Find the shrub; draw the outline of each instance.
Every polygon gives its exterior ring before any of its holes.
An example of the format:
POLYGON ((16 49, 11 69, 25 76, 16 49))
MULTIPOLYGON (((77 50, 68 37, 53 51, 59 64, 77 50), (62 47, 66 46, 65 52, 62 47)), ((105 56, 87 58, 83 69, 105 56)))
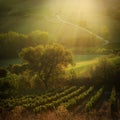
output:
POLYGON ((98 84, 103 84, 111 88, 113 85, 117 86, 118 89, 120 84, 119 78, 120 79, 119 75, 120 73, 120 66, 119 68, 120 64, 120 57, 117 57, 113 56, 115 57, 110 58, 112 57, 104 58, 100 59, 98 63, 95 67, 96 68, 92 68, 90 72, 91 74, 92 80, 95 82, 93 83, 100 85, 98 84))
POLYGON ((0 68, 0 78, 5 77, 6 77, 7 73, 7 70, 3 68, 0 68))

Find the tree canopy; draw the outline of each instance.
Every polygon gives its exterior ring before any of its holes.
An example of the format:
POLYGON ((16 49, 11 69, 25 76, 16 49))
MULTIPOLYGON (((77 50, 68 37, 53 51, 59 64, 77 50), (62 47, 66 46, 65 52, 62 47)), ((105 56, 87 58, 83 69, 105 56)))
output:
POLYGON ((70 64, 72 64, 72 56, 71 52, 67 49, 66 50, 63 46, 56 44, 51 44, 53 45, 40 46, 24 48, 20 53, 20 56, 23 60, 25 62, 28 64, 29 68, 34 75, 37 75, 39 80, 42 81, 46 88, 48 87, 48 82, 51 80, 53 80, 57 78, 55 77, 59 78, 59 74, 60 75, 65 72, 63 71, 65 70, 64 68, 68 66, 70 64))

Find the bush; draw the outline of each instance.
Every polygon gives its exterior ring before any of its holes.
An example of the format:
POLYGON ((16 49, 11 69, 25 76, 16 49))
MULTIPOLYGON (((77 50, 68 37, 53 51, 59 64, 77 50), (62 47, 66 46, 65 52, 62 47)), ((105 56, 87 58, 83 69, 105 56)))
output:
POLYGON ((7 70, 3 68, 0 68, 0 78, 5 77, 6 77, 7 73, 7 70))
POLYGON ((14 85, 9 81, 11 81, 11 77, 5 76, 7 77, 1 78, 0 79, 0 94, 1 98, 5 98, 9 97, 14 94, 15 89, 14 85))
POLYGON ((22 73, 27 69, 28 65, 26 64, 16 64, 12 65, 9 65, 7 69, 12 73, 13 73, 18 75, 22 73))
POLYGON ((119 73, 120 75, 120 57, 118 56, 113 56, 115 57, 110 58, 112 57, 104 58, 100 59, 98 63, 95 68, 92 68, 90 74, 91 72, 92 80, 94 80, 94 83, 99 84, 104 84, 109 87, 112 87, 114 84, 118 89, 120 84, 120 83, 119 79, 120 81, 119 73))

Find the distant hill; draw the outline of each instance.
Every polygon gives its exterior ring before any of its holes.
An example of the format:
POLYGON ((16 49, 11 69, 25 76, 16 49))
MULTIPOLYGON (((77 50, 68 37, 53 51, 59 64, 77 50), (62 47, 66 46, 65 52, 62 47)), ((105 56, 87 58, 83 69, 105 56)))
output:
MULTIPOLYGON (((59 37, 59 31, 62 36, 63 31, 62 33, 60 30, 62 29, 61 26, 64 26, 56 20, 55 15, 55 14, 59 14, 58 13, 66 17, 67 15, 61 12, 59 7, 57 5, 64 5, 65 2, 71 1, 73 0, 62 0, 57 4, 56 3, 57 0, 50 0, 52 1, 44 0, 0 0, 0 30, 1 34, 3 32, 14 31, 22 33, 28 33, 37 29, 50 32, 56 39, 58 35, 59 37), (55 7, 53 10, 53 5, 55 7)), ((117 45, 120 40, 119 41, 120 25, 120 1, 118 0, 100 0, 98 1, 104 6, 100 9, 104 12, 103 17, 105 17, 110 20, 108 22, 108 23, 110 26, 110 35, 113 37, 109 39, 111 40, 109 41, 116 42, 117 40, 117 45)), ((96 16, 94 17, 97 17, 92 19, 94 20, 89 22, 91 23, 92 22, 97 25, 99 25, 97 29, 95 27, 95 29, 88 26, 88 29, 92 29, 90 30, 97 32, 95 31, 99 30, 99 26, 101 26, 102 25, 94 21, 97 19, 95 18, 100 19, 96 16)), ((65 9, 61 7, 61 11, 65 9)), ((76 17, 72 17, 73 19, 76 17)), ((103 37, 107 37, 103 35, 103 37)), ((71 15, 73 15, 72 12, 71 15)))

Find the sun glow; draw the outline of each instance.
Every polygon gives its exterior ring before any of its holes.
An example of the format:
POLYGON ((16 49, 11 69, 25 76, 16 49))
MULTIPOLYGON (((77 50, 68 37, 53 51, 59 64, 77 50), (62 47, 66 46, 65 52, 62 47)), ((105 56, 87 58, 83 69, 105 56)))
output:
MULTIPOLYGON (((59 20, 61 19, 61 24, 60 25, 57 30, 60 37, 61 36, 64 34, 62 33, 66 33, 66 36, 62 36, 65 37, 67 37, 67 34, 71 37, 69 38, 75 38, 81 35, 83 31, 79 32, 77 28, 77 25, 89 29, 98 34, 103 34, 104 30, 104 27, 108 32, 109 27, 107 23, 108 23, 108 21, 105 16, 104 18, 105 11, 103 11, 104 6, 100 1, 92 0, 63 0, 59 1, 55 0, 52 0, 52 3, 51 1, 47 3, 47 5, 52 12, 52 17, 54 17, 54 19, 50 18, 53 20, 53 24, 56 20, 56 22, 60 22, 59 20), (67 22, 63 21, 62 19, 63 19, 69 22, 74 23, 72 24, 68 24, 66 25, 67 22), (73 32, 73 28, 77 30, 74 30, 73 32), (59 17, 60 19, 56 19, 59 17), (55 17, 58 16, 57 18, 55 17), (62 24, 63 22, 64 24, 62 24), (67 30, 67 33, 66 32, 67 30)), ((67 38, 62 38, 65 39, 67 38)))
POLYGON ((58 14, 62 16, 66 19, 74 22, 75 23, 80 23, 80 21, 86 21, 88 25, 89 26, 93 28, 94 30, 94 27, 98 27, 98 25, 100 25, 99 28, 100 27, 102 23, 102 26, 107 26, 107 21, 108 21, 106 17, 104 17, 105 12, 104 3, 103 5, 100 1, 92 0, 63 0, 60 1, 56 0, 51 1, 53 2, 49 2, 47 3, 48 7, 50 4, 50 9, 53 13, 54 16, 54 12, 56 14, 58 14))
POLYGON ((105 36, 107 32, 109 32, 108 18, 106 18, 104 14, 105 14, 104 5, 98 0, 99 1, 93 0, 51 0, 49 1, 44 2, 41 4, 37 4, 37 7, 35 8, 33 13, 27 21, 29 24, 33 25, 32 28, 36 29, 40 29, 50 32, 48 33, 52 33, 56 40, 60 40, 60 39, 64 40, 75 39, 85 34, 85 37, 92 37, 94 36, 88 34, 91 32, 86 33, 88 32, 85 33, 85 30, 79 29, 79 25, 80 26, 89 30, 97 34, 104 36, 105 33, 105 36), (66 24, 66 22, 73 23, 71 24, 66 24), (35 19, 34 24, 29 23, 34 21, 35 19), (61 22, 60 20, 61 18, 61 22))

